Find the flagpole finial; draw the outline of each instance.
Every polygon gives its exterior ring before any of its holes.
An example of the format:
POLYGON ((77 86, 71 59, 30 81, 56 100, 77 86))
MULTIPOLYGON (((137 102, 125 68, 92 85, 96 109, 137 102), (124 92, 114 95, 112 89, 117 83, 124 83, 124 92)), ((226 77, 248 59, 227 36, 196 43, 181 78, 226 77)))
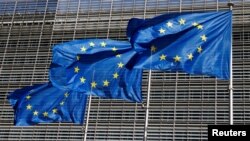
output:
POLYGON ((232 10, 234 6, 234 3, 230 2, 227 4, 229 6, 230 10, 232 10))

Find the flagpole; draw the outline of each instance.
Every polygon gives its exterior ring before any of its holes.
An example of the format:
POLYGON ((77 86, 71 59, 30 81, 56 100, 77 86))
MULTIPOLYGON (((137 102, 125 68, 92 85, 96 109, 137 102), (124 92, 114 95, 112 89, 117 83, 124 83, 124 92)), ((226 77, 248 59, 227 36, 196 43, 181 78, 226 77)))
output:
MULTIPOLYGON (((148 73, 148 80, 147 95, 147 101, 146 106, 145 108, 143 104, 142 106, 146 109, 145 117, 144 132, 144 136, 143 141, 147 141, 147 135, 148 127, 149 111, 150 96, 151 82, 151 73, 152 75, 151 65, 148 73)), ((144 15, 143 17, 145 20, 146 16, 146 8, 147 0, 145 0, 144 7, 144 15)), ((151 61, 150 63, 152 62, 152 58, 151 57, 151 61)), ((152 51, 151 54, 152 56, 152 51)))
POLYGON ((151 82, 151 77, 152 71, 150 68, 148 75, 148 81, 147 96, 147 100, 146 107, 144 107, 146 110, 145 120, 144 135, 144 141, 147 141, 147 135, 148 123, 149 109, 150 96, 151 82))
MULTIPOLYGON (((91 89, 91 93, 89 97, 88 104, 88 108, 86 121, 85 132, 84 137, 84 141, 88 140, 87 139, 88 128, 89 120, 90 111, 91 107, 92 97, 92 86, 91 89)), ((94 69, 92 76, 92 80, 93 82, 94 78, 95 71, 94 69)))
MULTIPOLYGON (((234 54, 232 52, 233 48, 232 47, 233 39, 231 34, 231 45, 230 60, 230 80, 229 84, 230 98, 230 125, 233 125, 233 70, 232 72, 233 66, 232 68, 233 64, 233 59, 232 55, 234 54)), ((233 10, 233 8, 234 4, 230 2, 229 1, 228 6, 229 6, 231 11, 233 10)))
POLYGON ((92 97, 92 95, 89 96, 88 105, 87 116, 86 121, 85 128, 84 141, 86 141, 88 129, 89 118, 91 105, 92 97))

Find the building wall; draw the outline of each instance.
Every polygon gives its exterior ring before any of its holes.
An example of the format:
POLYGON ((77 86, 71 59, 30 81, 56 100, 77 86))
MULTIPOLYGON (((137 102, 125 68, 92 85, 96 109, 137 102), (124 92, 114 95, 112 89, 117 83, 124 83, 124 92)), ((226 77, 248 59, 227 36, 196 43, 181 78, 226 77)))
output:
MULTIPOLYGON (((6 98, 9 92, 21 87, 34 84, 43 83, 48 81, 48 71, 51 59, 51 50, 54 44, 82 38, 109 38, 113 39, 126 40, 126 28, 128 20, 133 17, 144 18, 150 18, 159 14, 176 12, 195 11, 228 10, 227 0, 184 0, 180 1, 170 0, 80 0, 2 0, 0 3, 0 140, 83 140, 86 131, 87 140, 143 140, 145 120, 145 110, 141 103, 132 103, 120 100, 111 100, 92 97, 88 127, 66 123, 41 124, 36 126, 26 127, 17 127, 13 126, 13 111, 6 98)), ((207 124, 229 124, 229 93, 228 88, 229 82, 216 79, 204 76, 192 76, 180 72, 176 73, 153 71, 151 82, 151 90, 148 127, 148 140, 207 140, 207 124)), ((250 124, 250 4, 250 0, 234 0, 233 17, 233 60, 234 104, 234 120, 235 124, 250 124)), ((148 73, 146 70, 143 76, 143 90, 144 104, 146 101, 147 84, 148 73)))

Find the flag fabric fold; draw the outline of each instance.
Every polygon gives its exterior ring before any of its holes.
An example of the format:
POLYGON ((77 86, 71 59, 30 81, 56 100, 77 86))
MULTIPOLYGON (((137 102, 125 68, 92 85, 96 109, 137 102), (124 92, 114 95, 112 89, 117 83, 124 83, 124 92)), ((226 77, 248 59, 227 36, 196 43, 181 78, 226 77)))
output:
POLYGON ((170 14, 166 14, 150 19, 138 19, 134 18, 129 21, 127 28, 127 36, 130 41, 118 41, 107 39, 94 39, 76 40, 56 45, 53 49, 53 54, 52 61, 49 72, 49 82, 44 84, 31 86, 12 92, 8 98, 15 111, 15 124, 20 126, 27 125, 33 125, 38 123, 59 122, 66 122, 83 123, 86 100, 88 95, 95 95, 103 98, 120 99, 135 102, 142 102, 141 86, 143 70, 182 71, 191 74, 205 75, 227 80, 230 78, 230 60, 232 28, 232 15, 231 11, 223 11, 219 12, 174 13, 170 14))

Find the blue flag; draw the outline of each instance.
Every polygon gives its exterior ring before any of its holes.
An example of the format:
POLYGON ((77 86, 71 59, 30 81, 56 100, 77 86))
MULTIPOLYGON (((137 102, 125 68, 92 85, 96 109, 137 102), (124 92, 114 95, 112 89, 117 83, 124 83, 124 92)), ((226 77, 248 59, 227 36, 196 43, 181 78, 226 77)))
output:
POLYGON ((141 20, 143 19, 131 19, 128 24, 127 33, 131 43, 138 52, 143 52, 133 61, 136 61, 134 68, 158 70, 177 71, 183 71, 192 74, 202 74, 228 80, 230 77, 230 60, 232 28, 232 15, 231 11, 222 11, 224 12, 184 13, 165 14, 151 19, 141 20))
POLYGON ((75 91, 82 92, 88 95, 94 95, 105 98, 120 99, 136 102, 142 102, 141 88, 142 74, 142 69, 133 69, 130 63, 131 58, 135 56, 136 53, 131 46, 129 42, 123 41, 117 41, 106 39, 86 39, 84 40, 76 40, 61 44, 57 45, 53 48, 53 53, 52 64, 50 68, 50 81, 56 86, 62 88, 70 89, 75 91))
POLYGON ((87 96, 82 93, 77 92, 69 90, 68 91, 59 89, 55 87, 49 83, 44 83, 46 84, 42 84, 31 86, 25 87, 21 89, 16 90, 9 95, 8 98, 10 102, 13 107, 15 115, 14 120, 15 118, 14 124, 17 126, 24 126, 33 125, 39 123, 62 122, 71 122, 75 123, 82 124, 84 119, 85 111, 87 96))
POLYGON ((142 102, 141 86, 143 69, 147 69, 167 71, 183 71, 192 74, 199 74, 211 76, 221 79, 230 79, 230 71, 232 24, 232 15, 231 11, 222 11, 224 12, 184 13, 165 14, 151 19, 130 19, 127 29, 127 34, 129 41, 118 41, 107 39, 93 39, 77 40, 57 45, 53 49, 53 56, 49 76, 50 82, 42 85, 37 85, 14 91, 8 98, 15 111, 15 125, 31 125, 44 122, 66 122, 83 123, 87 95, 95 95, 100 97, 116 99, 122 99, 134 102, 142 102))

